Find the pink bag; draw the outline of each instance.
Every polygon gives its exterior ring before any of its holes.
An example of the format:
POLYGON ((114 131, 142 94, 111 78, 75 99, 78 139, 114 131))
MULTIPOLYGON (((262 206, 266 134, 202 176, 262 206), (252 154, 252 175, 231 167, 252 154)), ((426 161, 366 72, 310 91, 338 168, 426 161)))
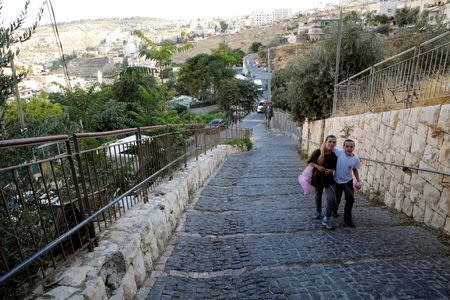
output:
POLYGON ((313 167, 312 167, 308 165, 298 177, 298 181, 302 188, 304 193, 304 195, 309 195, 311 192, 313 188, 313 187, 311 184, 311 182, 313 167))

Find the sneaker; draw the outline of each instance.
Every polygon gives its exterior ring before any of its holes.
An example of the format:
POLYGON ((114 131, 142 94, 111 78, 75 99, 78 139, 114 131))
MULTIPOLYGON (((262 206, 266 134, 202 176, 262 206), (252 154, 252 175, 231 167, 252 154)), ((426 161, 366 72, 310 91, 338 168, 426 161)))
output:
POLYGON ((325 226, 327 230, 328 229, 333 230, 334 228, 333 224, 330 218, 324 217, 321 224, 325 226))
POLYGON ((356 227, 354 223, 351 221, 346 221, 345 220, 344 225, 348 227, 355 228, 356 227))

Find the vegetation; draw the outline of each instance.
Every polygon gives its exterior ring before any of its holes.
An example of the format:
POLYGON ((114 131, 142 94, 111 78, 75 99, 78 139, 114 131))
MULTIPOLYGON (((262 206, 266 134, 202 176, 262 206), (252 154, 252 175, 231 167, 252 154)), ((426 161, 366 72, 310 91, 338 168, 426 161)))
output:
POLYGON ((159 69, 159 71, 161 82, 163 82, 163 70, 170 65, 171 59, 174 54, 178 53, 183 52, 193 47, 193 45, 188 43, 181 46, 177 46, 176 44, 170 42, 164 41, 159 47, 152 41, 144 35, 142 31, 137 30, 133 33, 140 38, 144 45, 144 48, 141 49, 139 55, 147 59, 156 61, 156 65, 159 69))
POLYGON ((252 149, 253 145, 253 143, 250 138, 246 138, 244 139, 232 139, 225 142, 223 143, 225 144, 237 147, 244 151, 244 150, 249 151, 252 149))
MULTIPOLYGON (((316 44, 314 48, 307 54, 292 61, 285 69, 277 70, 272 79, 272 100, 275 106, 284 109, 290 109, 297 121, 303 122, 306 118, 313 120, 324 118, 329 116, 331 112, 335 76, 336 44, 336 27, 331 27, 324 30, 325 34, 324 39, 316 44)), ((339 81, 356 73, 381 60, 388 49, 386 41, 375 33, 365 31, 363 25, 349 18, 345 24, 343 31, 341 62, 342 66, 339 75, 339 81)))
POLYGON ((225 33, 228 28, 229 25, 223 20, 220 20, 220 31, 221 33, 225 33))
MULTIPOLYGON (((26 0, 23 9, 15 19, 7 27, 2 27, 3 23, 0 23, 0 71, 4 68, 9 68, 14 59, 15 56, 19 54, 19 50, 14 51, 13 48, 18 44, 26 41, 31 38, 42 16, 43 8, 40 8, 35 22, 28 28, 23 28, 27 13, 30 0, 26 0)), ((14 84, 15 85, 24 78, 26 74, 23 72, 17 74, 7 75, 3 72, 0 72, 0 124, 1 126, 4 112, 4 106, 7 100, 13 93, 14 84)), ((3 7, 0 1, 0 14, 3 7)))
POLYGON ((220 44, 219 44, 218 48, 214 49, 211 51, 211 55, 215 56, 220 57, 226 62, 228 66, 241 66, 242 64, 243 58, 246 54, 241 50, 239 48, 233 49, 223 43, 222 43, 220 44))
POLYGON ((234 74, 233 70, 229 66, 227 62, 224 58, 217 56, 205 54, 199 54, 187 60, 180 70, 178 76, 178 83, 191 95, 202 101, 217 101, 217 94, 220 83, 220 80, 233 78, 234 74))
POLYGON ((396 24, 400 27, 404 27, 410 25, 415 25, 418 20, 420 14, 420 10, 419 7, 412 8, 408 7, 404 7, 404 8, 397 9, 395 15, 396 24))
POLYGON ((263 46, 261 42, 253 42, 249 48, 249 52, 253 53, 257 53, 263 46))
POLYGON ((218 92, 219 104, 222 109, 226 112, 228 121, 234 122, 242 118, 244 114, 246 114, 254 110, 255 103, 259 97, 260 93, 252 82, 248 81, 235 79, 228 79, 221 81, 218 92))

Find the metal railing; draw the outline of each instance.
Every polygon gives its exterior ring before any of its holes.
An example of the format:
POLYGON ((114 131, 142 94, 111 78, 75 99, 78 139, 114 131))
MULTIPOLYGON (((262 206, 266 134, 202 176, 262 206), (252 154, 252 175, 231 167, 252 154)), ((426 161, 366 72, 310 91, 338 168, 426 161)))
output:
POLYGON ((45 277, 49 267, 55 268, 75 253, 85 248, 92 250, 97 244, 97 234, 109 226, 136 203, 150 201, 151 192, 165 177, 184 164, 188 158, 196 157, 226 140, 250 138, 252 133, 251 129, 241 128, 205 128, 197 124, 185 125, 155 126, 94 133, 77 133, 71 137, 63 135, 0 141, 0 223, 0 269, 0 292, 12 284, 45 277))
POLYGON ((450 59, 449 55, 450 39, 450 32, 448 31, 436 37, 376 64, 345 80, 336 85, 333 104, 333 116, 347 115, 368 112, 376 112, 394 109, 408 108, 413 106, 438 104, 450 102, 450 59))

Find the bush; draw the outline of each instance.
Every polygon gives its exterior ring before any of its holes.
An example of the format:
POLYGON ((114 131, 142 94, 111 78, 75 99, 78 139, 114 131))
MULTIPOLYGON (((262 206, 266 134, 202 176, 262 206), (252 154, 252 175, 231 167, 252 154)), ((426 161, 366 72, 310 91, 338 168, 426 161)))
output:
POLYGON ((225 144, 240 148, 242 151, 247 150, 245 151, 249 151, 252 149, 253 145, 252 140, 251 142, 250 138, 246 138, 244 139, 232 139, 224 142, 224 144, 225 144))

